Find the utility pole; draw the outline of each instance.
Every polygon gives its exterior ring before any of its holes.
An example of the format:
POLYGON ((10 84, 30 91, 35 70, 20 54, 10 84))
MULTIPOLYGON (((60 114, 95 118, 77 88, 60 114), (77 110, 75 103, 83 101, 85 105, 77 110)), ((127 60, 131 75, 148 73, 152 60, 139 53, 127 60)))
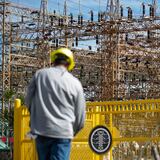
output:
POLYGON ((48 19, 47 15, 48 13, 47 14, 48 10, 47 12, 48 4, 48 0, 41 0, 40 13, 40 19, 42 19, 42 26, 43 32, 42 30, 43 37, 45 33, 45 26, 47 23, 46 22, 48 19))
POLYGON ((116 32, 105 33, 106 31, 106 27, 104 24, 102 27, 102 32, 104 32, 104 34, 102 40, 102 49, 103 51, 101 56, 102 60, 102 85, 102 94, 101 99, 103 100, 107 100, 118 99, 118 90, 119 86, 118 82, 119 74, 119 51, 118 47, 119 39, 119 26, 117 23, 113 23, 113 21, 118 20, 120 15, 119 14, 119 0, 108 0, 107 3, 105 15, 102 15, 102 21, 106 21, 111 24, 109 24, 110 29, 115 31, 116 32), (116 61, 116 65, 115 63, 116 61))
POLYGON ((65 23, 65 46, 68 47, 68 43, 67 32, 68 21, 67 10, 67 0, 65 0, 64 5, 64 9, 65 23))
POLYGON ((3 92, 2 97, 2 135, 3 133, 4 125, 3 121, 4 123, 4 108, 5 110, 4 101, 4 95, 5 89, 4 91, 5 81, 5 66, 4 68, 5 62, 5 19, 6 11, 5 0, 3 2, 3 8, 2 23, 2 94, 3 92))
POLYGON ((119 11, 120 5, 119 0, 109 0, 107 1, 106 12, 106 19, 108 19, 113 20, 118 18, 119 16, 119 11))
POLYGON ((37 27, 38 32, 37 37, 38 35, 38 44, 37 42, 38 46, 37 47, 38 57, 41 62, 39 67, 41 68, 46 66, 50 65, 49 54, 48 56, 49 48, 48 50, 49 45, 48 42, 48 38, 46 34, 47 32, 48 34, 48 30, 46 30, 46 24, 48 24, 48 0, 41 0, 40 10, 39 17, 38 28, 37 27))

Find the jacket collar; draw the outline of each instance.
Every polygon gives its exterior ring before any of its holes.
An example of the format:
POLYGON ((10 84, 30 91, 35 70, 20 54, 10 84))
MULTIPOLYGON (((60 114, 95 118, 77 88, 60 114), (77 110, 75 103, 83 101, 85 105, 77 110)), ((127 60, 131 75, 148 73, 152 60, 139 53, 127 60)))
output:
POLYGON ((67 71, 67 68, 63 66, 59 65, 60 66, 54 66, 54 68, 55 68, 62 71, 67 71))

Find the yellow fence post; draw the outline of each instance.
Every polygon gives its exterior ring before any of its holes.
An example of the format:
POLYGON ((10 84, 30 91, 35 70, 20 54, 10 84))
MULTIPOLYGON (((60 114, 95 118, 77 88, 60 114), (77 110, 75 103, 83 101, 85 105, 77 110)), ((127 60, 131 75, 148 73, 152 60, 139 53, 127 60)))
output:
POLYGON ((21 159, 20 155, 21 156, 20 152, 19 148, 20 150, 19 146, 22 145, 19 143, 21 143, 20 139, 21 133, 19 127, 20 117, 19 112, 20 114, 19 110, 21 106, 21 101, 20 99, 16 99, 14 105, 14 160, 21 160, 21 159))
MULTIPOLYGON (((93 127, 98 126, 96 125, 100 125, 100 113, 96 113, 100 111, 98 110, 100 110, 98 106, 97 105, 93 114, 93 127)), ((94 160, 100 160, 100 157, 102 156, 95 154, 94 153, 95 157, 94 155, 94 160)))
MULTIPOLYGON (((112 113, 110 113, 110 131, 112 136, 113 134, 113 125, 112 121, 113 121, 112 113)), ((110 160, 112 160, 113 156, 112 158, 112 146, 109 152, 110 154, 110 160)))

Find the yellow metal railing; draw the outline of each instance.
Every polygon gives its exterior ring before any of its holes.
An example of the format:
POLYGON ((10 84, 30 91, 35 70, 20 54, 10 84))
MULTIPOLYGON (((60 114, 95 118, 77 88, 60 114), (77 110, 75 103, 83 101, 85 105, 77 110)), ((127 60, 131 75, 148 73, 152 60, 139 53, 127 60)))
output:
MULTIPOLYGON (((91 102, 87 103, 86 113, 86 120, 84 129, 75 137, 72 143, 71 160, 107 160, 118 159, 116 153, 111 153, 115 151, 124 141, 129 143, 134 141, 139 142, 152 142, 156 143, 160 141, 159 131, 157 131, 157 127, 160 121, 160 99, 157 100, 143 100, 131 101, 95 102, 91 102), (106 154, 100 156, 95 154, 89 147, 88 142, 88 138, 91 131, 96 125, 103 125, 107 127, 110 131, 112 135, 113 139, 112 149, 106 154), (143 126, 147 128, 146 132, 140 130, 139 128, 143 128, 143 126)), ((29 139, 26 135, 29 130, 29 113, 26 107, 22 106, 20 100, 16 98, 15 102, 14 119, 14 160, 37 160, 35 145, 33 140, 29 139)), ((126 158, 121 158, 124 160, 126 158)))

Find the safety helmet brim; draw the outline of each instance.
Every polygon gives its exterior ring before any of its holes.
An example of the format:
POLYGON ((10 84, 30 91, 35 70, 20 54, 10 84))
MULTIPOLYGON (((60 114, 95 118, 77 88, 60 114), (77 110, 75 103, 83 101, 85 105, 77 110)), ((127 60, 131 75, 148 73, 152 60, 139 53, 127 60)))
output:
POLYGON ((74 68, 75 64, 73 54, 68 48, 61 48, 56 50, 52 52, 51 53, 51 61, 53 64, 58 56, 59 55, 63 55, 67 57, 68 59, 69 65, 67 69, 69 70, 67 71, 70 71, 74 68))

